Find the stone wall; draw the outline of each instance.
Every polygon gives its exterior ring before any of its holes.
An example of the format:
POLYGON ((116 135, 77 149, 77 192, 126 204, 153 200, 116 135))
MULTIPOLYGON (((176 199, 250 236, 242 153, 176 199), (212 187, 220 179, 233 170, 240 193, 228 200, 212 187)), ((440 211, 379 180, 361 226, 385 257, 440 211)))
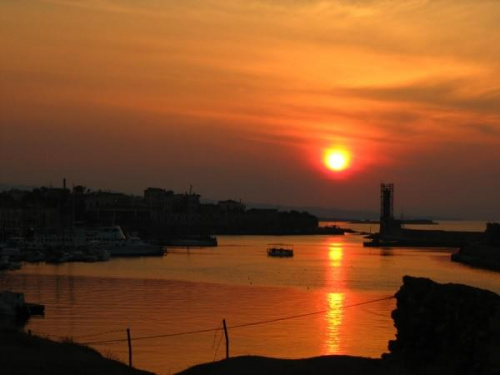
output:
POLYGON ((458 284, 439 284, 427 279, 404 276, 402 288, 396 294, 397 306, 392 315, 397 332, 396 339, 389 342, 390 353, 386 356, 390 361, 403 366, 410 373, 428 374, 485 375, 500 374, 500 296, 492 292, 458 284))

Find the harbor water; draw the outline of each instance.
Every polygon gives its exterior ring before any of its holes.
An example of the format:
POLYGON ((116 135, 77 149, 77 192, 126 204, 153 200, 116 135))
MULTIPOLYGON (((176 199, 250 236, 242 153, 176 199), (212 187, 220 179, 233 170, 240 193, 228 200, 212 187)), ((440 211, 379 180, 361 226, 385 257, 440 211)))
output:
MULTIPOLYGON (((331 354, 343 354, 378 357, 387 350, 387 343, 395 334, 390 312, 395 308, 395 299, 383 299, 394 294, 400 288, 403 275, 427 277, 439 282, 452 282, 468 284, 500 293, 500 273, 477 269, 449 261, 453 249, 385 249, 363 248, 363 236, 347 234, 343 236, 324 235, 310 236, 218 236, 219 247, 202 249, 170 249, 165 257, 133 258, 117 258, 100 263, 23 264, 22 270, 0 273, 0 289, 23 292, 27 301, 46 304, 45 317, 30 320, 26 328, 53 339, 67 338, 90 345, 105 356, 127 362, 129 357, 125 331, 130 328, 133 352, 133 365, 160 374, 171 374, 196 364, 225 358, 225 344, 221 327, 224 318, 229 328, 230 356, 259 355, 286 358, 300 358, 331 354), (269 243, 293 244, 294 258, 272 258, 265 253, 269 243)), ((486 223, 470 222, 447 222, 430 228, 483 231, 486 223)), ((349 227, 367 232, 379 230, 375 224, 356 224, 349 227)), ((349 224, 335 223, 345 227, 349 224)))

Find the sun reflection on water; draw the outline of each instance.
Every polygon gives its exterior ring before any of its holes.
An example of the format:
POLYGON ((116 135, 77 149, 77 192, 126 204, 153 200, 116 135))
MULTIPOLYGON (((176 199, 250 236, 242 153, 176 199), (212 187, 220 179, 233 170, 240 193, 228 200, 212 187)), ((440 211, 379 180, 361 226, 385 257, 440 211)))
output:
POLYGON ((333 267, 340 267, 340 266, 342 262, 343 254, 343 250, 340 243, 334 243, 329 246, 329 252, 328 254, 331 261, 330 264, 333 267))
MULTIPOLYGON (((325 354, 337 354, 341 352, 341 336, 340 331, 343 319, 343 309, 345 297, 345 293, 336 291, 326 293, 326 299, 327 311, 325 315, 326 329, 324 348, 325 354)), ((342 264, 344 255, 343 250, 342 243, 335 242, 328 244, 328 258, 327 277, 329 289, 333 289, 337 290, 342 283, 343 273, 343 269, 342 264)))
POLYGON ((327 293, 328 312, 326 314, 326 321, 327 325, 326 330, 326 348, 327 354, 336 354, 340 353, 341 349, 340 330, 342 324, 343 316, 343 311, 342 311, 345 297, 343 293, 327 293))

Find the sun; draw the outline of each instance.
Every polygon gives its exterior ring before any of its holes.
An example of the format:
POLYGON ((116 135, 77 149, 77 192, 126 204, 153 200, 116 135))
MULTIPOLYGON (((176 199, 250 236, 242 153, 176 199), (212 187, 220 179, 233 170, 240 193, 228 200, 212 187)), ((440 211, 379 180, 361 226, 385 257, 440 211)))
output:
POLYGON ((340 172, 345 170, 349 167, 350 163, 350 154, 345 150, 335 149, 327 150, 325 154, 324 161, 327 168, 331 170, 336 172, 340 172))

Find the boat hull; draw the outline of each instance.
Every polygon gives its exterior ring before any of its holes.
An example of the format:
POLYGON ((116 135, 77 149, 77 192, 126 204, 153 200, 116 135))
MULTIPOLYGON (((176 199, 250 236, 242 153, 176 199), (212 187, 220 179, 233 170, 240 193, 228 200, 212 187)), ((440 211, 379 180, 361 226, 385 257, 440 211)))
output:
POLYGON ((141 246, 128 246, 119 246, 107 248, 107 252, 108 251, 111 257, 126 257, 149 256, 162 256, 165 252, 165 248, 162 246, 151 245, 141 246))
POLYGON ((269 249, 267 253, 269 255, 267 256, 276 257, 293 257, 293 250, 281 249, 269 249))
POLYGON ((213 237, 191 238, 174 238, 167 241, 167 246, 184 247, 215 247, 218 245, 217 238, 213 237))

